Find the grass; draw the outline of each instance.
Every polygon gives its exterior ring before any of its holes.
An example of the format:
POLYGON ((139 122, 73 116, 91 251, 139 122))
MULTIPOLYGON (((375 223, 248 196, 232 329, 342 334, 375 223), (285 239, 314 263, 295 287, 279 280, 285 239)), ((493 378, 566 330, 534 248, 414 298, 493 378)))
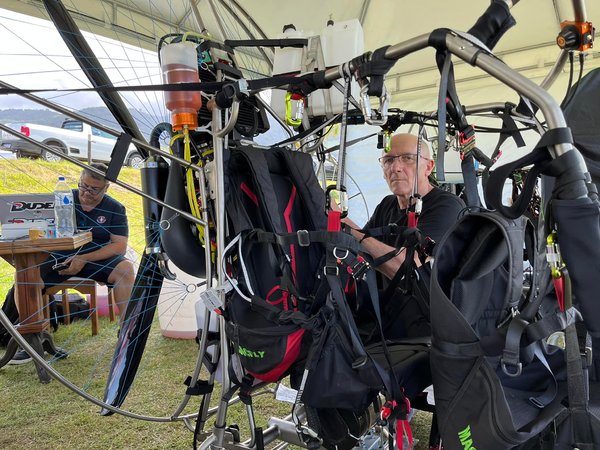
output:
MULTIPOLYGON (((118 415, 104 417, 99 415, 99 407, 85 400, 54 380, 49 385, 42 385, 38 381, 33 364, 18 366, 4 366, 0 373, 0 449, 29 449, 187 449, 192 447, 192 434, 181 421, 161 423, 138 420, 118 415)), ((170 417, 185 393, 184 379, 192 373, 197 353, 197 344, 192 340, 175 340, 162 337, 156 316, 137 378, 124 406, 128 410, 141 414, 170 417)), ((54 362, 53 367, 69 380, 101 399, 106 376, 94 374, 96 368, 110 361, 116 340, 117 325, 101 317, 100 334, 94 337, 90 336, 91 325, 86 321, 79 321, 67 326, 61 326, 54 336, 55 343, 70 351, 69 358, 54 362)), ((67 163, 49 163, 37 160, 20 159, 15 161, 0 161, 0 193, 49 192, 53 190, 58 176, 63 174, 72 187, 76 184, 81 169, 67 163)), ((144 249, 143 211, 141 198, 114 184, 110 187, 109 194, 126 205, 130 224, 130 245, 139 256, 144 249)), ((265 427, 269 415, 284 416, 290 412, 290 405, 274 400, 272 395, 263 395, 254 400, 258 425, 265 427)), ((420 441, 416 448, 426 448, 430 416, 420 412, 413 420, 413 430, 420 441)), ((243 439, 247 437, 247 422, 243 405, 239 404, 229 408, 228 423, 240 424, 243 439)), ((13 281, 14 269, 2 260, 0 264, 0 304, 13 281)), ((119 180, 140 188, 139 170, 124 167, 119 180)), ((200 401, 194 397, 184 413, 196 412, 200 401)), ((211 403, 215 405, 219 396, 218 387, 211 403)), ((215 418, 210 418, 205 428, 210 429, 215 418)))

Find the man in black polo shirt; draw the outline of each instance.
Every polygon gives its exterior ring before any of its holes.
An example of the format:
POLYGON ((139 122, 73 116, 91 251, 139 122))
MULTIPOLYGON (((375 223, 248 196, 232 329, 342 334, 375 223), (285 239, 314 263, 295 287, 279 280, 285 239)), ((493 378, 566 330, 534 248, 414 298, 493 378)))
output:
MULTIPOLYGON (((92 234, 92 242, 85 244, 78 252, 55 252, 40 266, 40 273, 46 287, 58 284, 72 277, 88 278, 109 285, 112 289, 115 301, 123 313, 131 294, 135 278, 135 269, 131 261, 124 257, 127 250, 128 234, 128 224, 125 207, 106 193, 110 183, 103 177, 85 168, 81 174, 77 189, 73 190, 77 227, 79 231, 90 230, 92 234), (67 267, 58 271, 52 268, 58 263, 65 263, 67 267)), ((8 364, 22 364, 32 359, 27 353, 21 349, 8 364)), ((104 173, 107 168, 104 164, 93 164, 90 166, 104 173)))
MULTIPOLYGON (((127 250, 128 232, 128 224, 125 207, 106 193, 110 183, 101 176, 84 168, 79 181, 77 189, 73 190, 77 225, 78 231, 87 230, 92 231, 92 242, 85 245, 75 254, 60 254, 51 256, 40 268, 42 278, 46 286, 58 284, 73 276, 92 279, 111 285, 116 303, 123 309, 130 297, 135 276, 133 263, 124 257, 127 250), (58 262, 65 262, 69 267, 57 272, 51 268, 58 262)), ((93 168, 106 172, 106 166, 102 164, 92 164, 93 168)))
MULTIPOLYGON (((390 151, 382 154, 379 160, 383 170, 383 175, 392 194, 387 196, 379 203, 364 229, 383 227, 393 223, 404 227, 409 225, 409 210, 418 194, 422 200, 422 207, 417 226, 423 236, 428 236, 436 242, 440 241, 445 233, 457 220, 465 205, 457 196, 431 185, 429 177, 434 167, 427 144, 422 140, 418 149, 418 138, 410 134, 398 134, 392 137, 390 151)), ((351 219, 346 218, 342 221, 349 227, 353 236, 361 242, 363 249, 375 259, 387 255, 395 255, 377 267, 384 333, 387 338, 425 336, 430 333, 428 313, 421 306, 422 302, 428 302, 428 289, 429 267, 420 268, 421 262, 415 254, 415 265, 420 275, 413 278, 415 284, 404 279, 404 289, 397 289, 398 284, 408 271, 409 267, 403 266, 406 252, 403 246, 404 243, 398 235, 386 235, 378 237, 365 236, 351 219), (398 272, 399 277, 392 281, 398 272)), ((367 308, 356 317, 358 322, 364 323, 367 330, 371 330, 373 317, 367 308)))
MULTIPOLYGON (((408 226, 408 213, 414 186, 416 186, 416 193, 422 198, 422 210, 418 218, 418 228, 424 236, 428 236, 438 243, 445 233, 457 220, 460 213, 465 207, 464 202, 453 194, 431 185, 429 177, 436 163, 431 158, 429 148, 425 141, 421 140, 419 156, 417 150, 418 138, 411 134, 397 134, 392 137, 390 152, 382 154, 379 160, 383 170, 383 175, 392 194, 385 197, 379 204, 364 228, 366 229, 384 226, 395 223, 401 226, 408 226)), ((342 221, 349 226, 354 237, 360 240, 365 250, 375 258, 385 255, 395 248, 402 247, 402 242, 397 242, 397 236, 370 237, 364 238, 364 234, 358 231, 359 227, 348 217, 342 221)), ((377 269, 388 279, 392 279, 404 261, 405 254, 403 251, 377 269)))

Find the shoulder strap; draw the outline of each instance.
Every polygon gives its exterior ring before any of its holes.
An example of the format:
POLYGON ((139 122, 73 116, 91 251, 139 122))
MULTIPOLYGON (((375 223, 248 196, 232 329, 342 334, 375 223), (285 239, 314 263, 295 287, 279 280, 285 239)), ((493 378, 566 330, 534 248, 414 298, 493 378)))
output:
POLYGON ((293 152, 282 148, 278 148, 274 151, 278 154, 295 186, 298 194, 302 200, 306 212, 309 216, 315 230, 325 230, 327 226, 325 211, 325 197, 324 192, 319 184, 314 171, 312 159, 310 155, 300 152, 293 152))
POLYGON ((271 231, 280 233, 285 231, 280 216, 276 214, 277 208, 272 206, 277 204, 277 200, 269 172, 268 164, 265 158, 264 151, 250 147, 241 147, 231 152, 229 169, 230 173, 229 190, 233 194, 232 203, 236 202, 238 210, 228 203, 228 209, 230 213, 236 233, 246 229, 256 228, 256 224, 252 224, 246 214, 241 207, 239 200, 240 190, 244 188, 241 186, 232 186, 231 183, 237 180, 236 173, 243 173, 248 172, 254 183, 254 187, 247 187, 253 189, 251 195, 255 196, 262 215, 271 231))

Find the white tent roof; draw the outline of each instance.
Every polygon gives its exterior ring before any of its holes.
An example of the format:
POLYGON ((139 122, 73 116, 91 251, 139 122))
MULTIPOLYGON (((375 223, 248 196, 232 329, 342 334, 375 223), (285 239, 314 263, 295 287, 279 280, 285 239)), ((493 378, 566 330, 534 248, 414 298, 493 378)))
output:
MULTIPOLYGON (((340 21, 358 18, 363 26, 365 38, 365 50, 373 50, 385 45, 392 45, 441 27, 465 31, 473 24, 489 4, 489 0, 430 0, 423 2, 413 2, 393 0, 305 0, 301 2, 274 0, 85 0, 63 0, 65 5, 82 29, 145 48, 154 49, 159 38, 168 32, 207 30, 210 34, 219 38, 247 38, 244 28, 249 29, 257 38, 261 37, 257 27, 269 38, 277 37, 284 24, 293 23, 298 30, 318 33, 329 19, 340 21)), ((560 51, 554 42, 562 20, 574 20, 573 8, 570 0, 522 0, 511 10, 518 23, 501 40, 494 51, 508 64, 534 80, 542 80, 560 51)), ((386 84, 397 105, 407 100, 419 104, 424 95, 435 94, 438 75, 432 49, 402 59, 389 73, 386 84)), ((489 87, 496 85, 487 75, 458 61, 455 69, 459 92, 475 90, 475 97, 489 94, 489 87)), ((34 16, 47 18, 47 14, 41 0, 3 0, 2 7, 34 16)), ((587 19, 598 24, 600 20, 600 2, 587 0, 586 5, 587 19)), ((597 52, 588 52, 587 68, 599 65, 600 56, 597 52)), ((427 101, 423 108, 435 104, 427 101)), ((556 90, 564 89, 565 81, 556 90)), ((261 71, 267 70, 263 63, 261 71)))

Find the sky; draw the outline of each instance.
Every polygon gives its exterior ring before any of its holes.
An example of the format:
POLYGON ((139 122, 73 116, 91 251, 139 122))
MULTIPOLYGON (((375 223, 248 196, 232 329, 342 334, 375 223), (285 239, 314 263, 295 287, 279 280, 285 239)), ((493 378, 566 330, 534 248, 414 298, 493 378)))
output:
MULTIPOLYGON (((88 87, 89 83, 51 22, 0 9, 0 59, 2 63, 0 70, 0 80, 20 88, 74 89, 88 87)), ((155 52, 146 51, 103 37, 84 33, 85 37, 115 85, 124 83, 131 84, 157 84, 161 82, 158 60, 155 52)), ((96 93, 49 93, 38 94, 76 110, 89 106, 103 106, 102 102, 96 93)), ((42 106, 16 95, 2 95, 0 99, 0 109, 15 108, 41 108, 42 106)), ((136 108, 151 108, 150 103, 163 110, 161 94, 153 94, 140 100, 132 95, 128 97, 129 106, 136 108)))

